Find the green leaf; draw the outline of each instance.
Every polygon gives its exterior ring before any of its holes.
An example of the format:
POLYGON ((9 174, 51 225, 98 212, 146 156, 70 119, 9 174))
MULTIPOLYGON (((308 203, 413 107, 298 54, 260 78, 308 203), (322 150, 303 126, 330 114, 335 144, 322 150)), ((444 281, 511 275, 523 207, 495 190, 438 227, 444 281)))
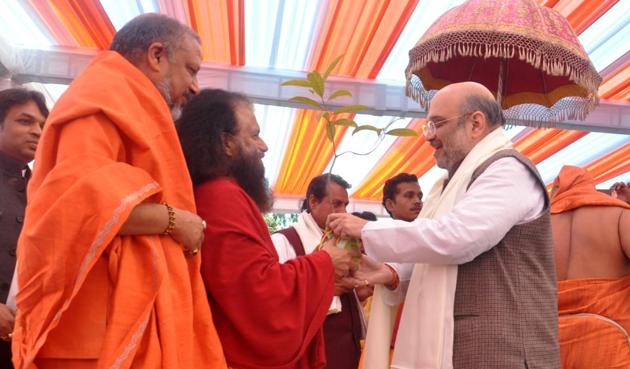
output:
POLYGON ((306 104, 314 107, 318 109, 322 109, 322 105, 318 102, 310 98, 302 96, 296 96, 291 98, 290 97, 290 101, 306 104))
POLYGON ((311 87, 312 87, 315 93, 321 97, 323 97, 324 91, 324 81, 320 73, 316 71, 315 71, 308 73, 307 78, 311 83, 311 87))
POLYGON ((367 130, 377 132, 375 133, 380 134, 381 130, 381 129, 378 128, 371 125, 361 125, 354 129, 354 130, 352 133, 352 135, 356 134, 357 132, 367 130))
POLYGON ((336 98, 343 96, 352 96, 352 94, 349 90, 341 89, 333 92, 329 97, 329 101, 331 101, 335 99, 336 98))
POLYGON ((389 131, 386 131, 385 134, 393 136, 403 137, 411 137, 418 136, 417 132, 415 130, 406 128, 396 128, 398 129, 393 129, 389 131))
POLYGON ((327 121, 325 122, 330 122, 330 116, 329 112, 326 112, 322 114, 322 118, 323 118, 327 121))
POLYGON ((281 86, 295 86, 312 88, 313 87, 312 83, 308 80, 304 80, 295 79, 291 80, 288 80, 282 83, 281 86))
POLYGON ((334 128, 333 124, 329 123, 327 123, 326 126, 327 137, 331 143, 334 142, 334 128))
POLYGON ((332 62, 327 68, 323 76, 323 79, 326 80, 332 72, 339 62, 343 59, 344 55, 342 54, 333 60, 332 62))
POLYGON ((343 126, 353 127, 355 128, 357 127, 357 123, 353 120, 349 119, 342 118, 344 119, 339 119, 332 122, 334 125, 343 126))
POLYGON ((356 112, 361 110, 365 110, 369 109, 368 107, 364 105, 359 104, 357 105, 351 105, 335 109, 334 112, 336 114, 350 112, 356 112))

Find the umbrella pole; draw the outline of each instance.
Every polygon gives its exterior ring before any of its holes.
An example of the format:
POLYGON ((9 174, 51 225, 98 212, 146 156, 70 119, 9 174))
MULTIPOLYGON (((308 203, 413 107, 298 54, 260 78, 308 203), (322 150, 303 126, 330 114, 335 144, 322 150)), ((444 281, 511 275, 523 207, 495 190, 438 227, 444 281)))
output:
POLYGON ((500 107, 501 106, 502 108, 502 97, 504 89, 505 70, 506 68, 506 60, 502 59, 500 60, 499 69, 498 84, 497 88, 496 99, 500 107))

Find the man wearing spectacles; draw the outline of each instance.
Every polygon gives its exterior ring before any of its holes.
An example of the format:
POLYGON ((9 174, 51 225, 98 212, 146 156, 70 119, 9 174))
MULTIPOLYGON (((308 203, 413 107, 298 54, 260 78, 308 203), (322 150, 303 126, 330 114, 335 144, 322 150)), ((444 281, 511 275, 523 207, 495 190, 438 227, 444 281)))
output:
MULTIPOLYGON (((346 214, 332 214, 328 219, 328 226, 343 237, 361 237, 368 256, 379 261, 414 264, 409 285, 392 363, 395 368, 420 367, 445 368, 559 368, 557 325, 557 301, 549 208, 545 185, 532 162, 514 150, 501 127, 505 122, 501 109, 488 89, 477 83, 465 82, 450 85, 439 91, 432 100, 424 130, 425 138, 435 150, 434 155, 438 166, 447 170, 447 174, 436 182, 429 194, 418 219, 410 223, 398 220, 381 220, 369 223, 346 214)), ((388 274, 382 271, 374 273, 371 283, 389 283, 388 274)))

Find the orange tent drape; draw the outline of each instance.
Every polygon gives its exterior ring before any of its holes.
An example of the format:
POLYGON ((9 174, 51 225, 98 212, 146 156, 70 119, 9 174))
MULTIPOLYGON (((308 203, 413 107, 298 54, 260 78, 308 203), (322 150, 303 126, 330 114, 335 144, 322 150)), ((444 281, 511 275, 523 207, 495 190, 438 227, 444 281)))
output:
POLYGON ((188 0, 188 6, 191 20, 190 25, 200 34, 203 60, 240 66, 245 65, 245 57, 244 0, 188 0))
POLYGON ((538 129, 533 131, 521 138, 514 144, 514 148, 526 156, 536 164, 541 162, 570 144, 585 136, 589 132, 583 131, 579 131, 556 129, 538 129))
POLYGON ((415 119, 407 126, 417 132, 419 137, 397 138, 379 163, 373 169, 364 181, 353 194, 353 198, 368 200, 380 201, 382 196, 382 186, 387 179, 399 173, 404 172, 415 174, 419 177, 423 175, 435 165, 435 160, 433 156, 434 148, 423 138, 421 127, 425 120, 423 119, 415 119))
MULTIPOLYGON (((375 78, 402 31, 419 0, 400 1, 386 0, 364 0, 359 7, 353 0, 332 0, 327 2, 323 14, 322 30, 317 37, 307 69, 323 70, 339 55, 346 55, 333 73, 337 75, 361 78, 375 78)), ((289 149, 283 159, 274 189, 275 194, 302 195, 306 192, 307 185, 314 176, 321 174, 333 156, 333 148, 327 140, 324 125, 320 122, 315 122, 309 114, 299 111, 295 119, 288 145, 289 149), (321 127, 308 127, 318 123, 321 127)), ((340 140, 347 129, 337 128, 336 140, 340 140)))
POLYGON ((29 0, 29 4, 41 18, 44 23, 48 26, 51 32, 60 44, 66 45, 71 42, 74 44, 67 46, 76 46, 103 49, 108 47, 113 37, 115 30, 107 14, 101 4, 98 0, 59 0, 43 1, 29 0), (70 40, 68 36, 72 37, 73 41, 70 40))

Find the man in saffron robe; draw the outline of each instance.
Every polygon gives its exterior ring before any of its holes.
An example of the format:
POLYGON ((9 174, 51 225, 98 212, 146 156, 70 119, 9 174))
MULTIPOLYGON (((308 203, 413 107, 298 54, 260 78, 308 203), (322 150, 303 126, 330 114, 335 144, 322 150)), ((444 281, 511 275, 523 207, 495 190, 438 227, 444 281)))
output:
POLYGON ((551 209, 558 284, 559 333, 562 368, 581 369, 592 368, 605 369, 630 367, 630 277, 630 205, 597 191, 592 176, 584 169, 572 166, 564 166, 554 182, 551 200, 551 209))
POLYGON ((115 35, 110 51, 101 52, 75 80, 51 112, 37 151, 35 170, 28 189, 28 204, 25 223, 18 247, 18 273, 17 316, 13 338, 14 365, 17 369, 82 368, 226 368, 219 341, 215 331, 200 274, 200 256, 195 256, 203 237, 203 221, 195 213, 192 186, 178 141, 172 117, 198 88, 196 74, 200 67, 201 55, 198 37, 192 30, 165 16, 147 13, 131 21, 115 35))
POLYGON ((271 199, 264 175, 263 157, 268 148, 259 135, 260 131, 251 103, 241 95, 219 90, 204 90, 186 106, 178 125, 178 131, 191 176, 195 185, 195 197, 199 213, 208 223, 202 253, 202 275, 206 286, 215 324, 223 346, 228 365, 235 369, 318 369, 326 365, 322 329, 333 295, 335 276, 342 277, 348 273, 352 262, 351 254, 328 243, 322 250, 281 263, 261 214, 270 209, 271 199))

